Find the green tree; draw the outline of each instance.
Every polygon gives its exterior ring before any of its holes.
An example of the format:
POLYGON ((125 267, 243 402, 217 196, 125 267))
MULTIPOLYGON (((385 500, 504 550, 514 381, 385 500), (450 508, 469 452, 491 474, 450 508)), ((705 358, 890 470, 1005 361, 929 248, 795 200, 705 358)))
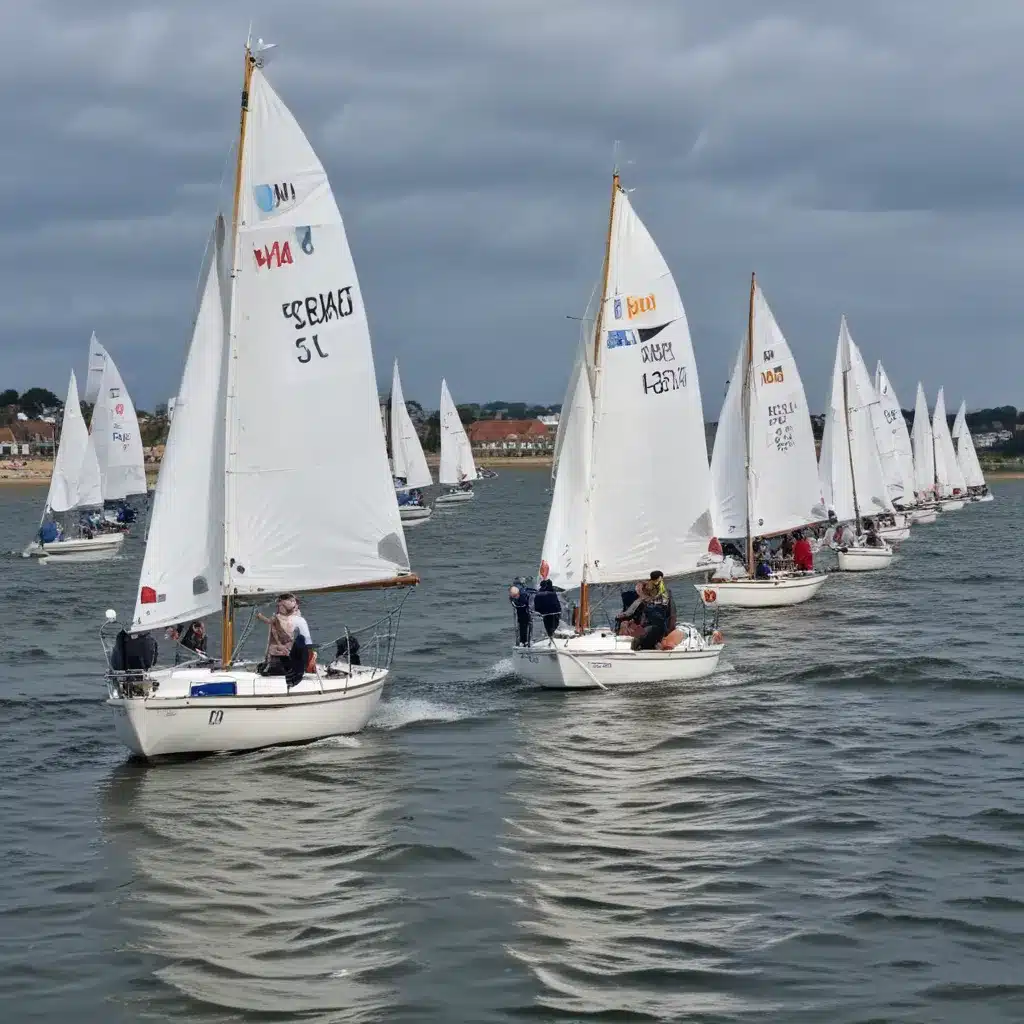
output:
POLYGON ((37 417, 42 414, 44 410, 58 408, 62 405, 60 399, 48 389, 36 387, 30 389, 21 395, 18 401, 22 412, 31 417, 37 417))
POLYGON ((19 393, 14 389, 7 389, 0 392, 0 407, 15 405, 19 402, 19 393))

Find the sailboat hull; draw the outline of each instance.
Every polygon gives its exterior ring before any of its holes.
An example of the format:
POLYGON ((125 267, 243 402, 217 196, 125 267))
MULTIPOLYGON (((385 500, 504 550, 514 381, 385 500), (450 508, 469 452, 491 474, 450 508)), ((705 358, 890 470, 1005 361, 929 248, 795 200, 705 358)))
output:
POLYGON ((113 714, 117 737, 134 755, 148 759, 169 755, 200 754, 251 750, 272 746, 300 743, 361 731, 379 704, 387 669, 354 667, 350 678, 335 679, 307 674, 300 683, 288 689, 283 677, 262 677, 252 670, 191 667, 152 671, 146 680, 159 686, 147 696, 123 696, 112 683, 107 704, 113 714), (238 695, 190 696, 197 685, 234 682, 238 695))
POLYGON ((471 491, 454 490, 440 495, 435 500, 435 505, 450 504, 455 504, 470 501, 475 498, 475 492, 471 491))
POLYGON ((894 554, 891 548, 852 547, 845 550, 837 551, 839 567, 840 571, 853 572, 872 571, 887 568, 892 562, 894 554))
POLYGON ((962 509, 964 506, 964 501, 961 499, 952 499, 948 500, 945 500, 940 503, 941 510, 944 512, 956 511, 962 509))
POLYGON ((936 521, 938 513, 934 508, 923 508, 915 510, 911 514, 911 519, 912 523, 922 525, 932 524, 936 521))
POLYGON ((123 533, 109 533, 90 538, 73 538, 43 545, 33 541, 22 553, 23 557, 34 557, 50 562, 90 562, 110 559, 120 552, 124 538, 123 533))
POLYGON ((513 668, 521 678, 547 689, 590 689, 629 684, 681 682, 699 679, 711 675, 717 668, 723 644, 708 644, 692 626, 691 638, 678 647, 668 651, 632 651, 630 639, 604 630, 596 630, 582 635, 539 640, 527 646, 514 647, 512 653, 513 668))
POLYGON ((907 540, 910 535, 910 529, 907 527, 891 527, 887 528, 882 528, 877 531, 879 536, 888 543, 896 543, 907 540))
POLYGON ((821 589, 827 578, 823 572, 804 575, 782 576, 765 579, 748 579, 723 582, 711 582, 695 587, 704 605, 710 607, 764 608, 790 606, 808 601, 821 589))
POLYGON ((399 509, 401 522, 405 525, 409 526, 424 522, 431 517, 432 510, 429 506, 400 506, 399 509))

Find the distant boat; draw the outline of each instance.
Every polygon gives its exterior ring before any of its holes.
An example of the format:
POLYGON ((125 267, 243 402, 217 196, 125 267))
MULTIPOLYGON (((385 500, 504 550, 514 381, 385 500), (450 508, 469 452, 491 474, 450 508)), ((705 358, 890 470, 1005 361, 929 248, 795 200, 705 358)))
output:
POLYGON ((399 509, 402 522, 411 525, 425 521, 431 516, 431 508, 410 493, 432 485, 433 481, 420 440, 405 403, 397 360, 393 367, 393 380, 390 398, 389 435, 392 471, 399 496, 399 509))
POLYGON ((103 505, 100 469, 93 442, 82 416, 76 377, 71 371, 59 442, 38 536, 23 552, 24 557, 36 557, 55 562, 97 561, 112 558, 121 548, 124 538, 121 532, 94 532, 81 526, 81 516, 72 519, 69 513, 97 512, 103 505))
POLYGON ((363 638, 363 665, 342 626, 327 667, 309 661, 294 685, 240 658, 246 629, 236 638, 236 611, 265 602, 282 591, 310 593, 400 587, 413 584, 381 423, 367 317, 345 231, 326 173, 297 122, 263 75, 261 49, 247 46, 235 196, 235 223, 228 238, 219 218, 202 278, 201 298, 158 481, 131 632, 155 630, 222 612, 220 664, 206 659, 162 670, 122 632, 109 652, 108 702, 120 741, 144 758, 168 754, 244 750, 360 731, 376 708, 388 671, 394 638, 387 616, 381 634, 363 638))
POLYGON ((459 503, 471 500, 475 497, 471 483, 480 478, 473 456, 470 442, 444 378, 441 383, 440 416, 441 449, 439 471, 439 483, 448 489, 435 500, 435 505, 459 503))
POLYGON ((890 499, 895 507, 902 512, 908 511, 916 505, 913 452, 910 436, 899 400, 882 364, 878 360, 875 377, 875 390, 878 401, 871 406, 871 415, 877 444, 890 499))
POLYGON ((933 414, 932 428, 934 448, 935 482, 935 491, 943 513, 962 509, 967 496, 967 486, 959 464, 951 435, 946 413, 944 389, 940 386, 933 414))
POLYGON ((675 647, 633 651, 631 637, 618 635, 614 625, 596 625, 594 586, 608 584, 616 597, 658 569, 668 577, 694 573, 721 559, 711 522, 711 483, 698 378, 688 326, 680 295, 665 260, 614 174, 599 310, 591 344, 575 363, 570 401, 562 408, 566 423, 558 446, 558 467, 542 549, 540 576, 564 591, 580 589, 573 627, 513 648, 513 665, 518 675, 545 688, 572 689, 700 679, 715 672, 724 646, 720 635, 678 622, 675 647), (665 458, 652 458, 652 438, 665 449, 665 458))
POLYGON ((966 402, 962 401, 957 413, 952 430, 952 436, 957 448, 957 460, 966 484, 970 498, 973 502, 989 502, 995 499, 987 486, 970 431, 966 423, 966 402))
POLYGON ((760 288, 752 274, 746 338, 741 342, 720 417, 711 462, 714 499, 712 509, 715 532, 719 538, 743 539, 746 544, 746 577, 724 580, 712 578, 697 590, 705 604, 720 607, 779 607, 804 603, 819 591, 828 577, 823 572, 781 572, 764 579, 755 575, 754 539, 790 533, 826 520, 818 478, 813 434, 804 387, 793 354, 760 288))
POLYGON ((819 461, 820 478, 824 499, 840 523, 853 523, 855 542, 840 547, 837 554, 840 569, 844 571, 861 571, 882 569, 890 565, 894 556, 893 548, 882 539, 877 547, 865 545, 864 520, 867 515, 891 514, 895 511, 890 499, 871 417, 871 407, 878 402, 865 363, 849 332, 844 316, 841 321, 819 461))

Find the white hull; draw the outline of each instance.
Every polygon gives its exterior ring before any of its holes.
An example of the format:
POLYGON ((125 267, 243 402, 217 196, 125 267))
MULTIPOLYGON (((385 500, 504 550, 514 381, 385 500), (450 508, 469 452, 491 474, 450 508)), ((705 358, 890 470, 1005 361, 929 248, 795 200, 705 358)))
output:
POLYGON ((933 507, 928 509, 917 509, 911 513, 911 519, 912 523, 922 525, 932 524, 936 521, 938 513, 933 507))
POLYGON ((454 504, 469 501, 475 499, 475 492, 471 490, 466 491, 460 490, 456 490, 439 495, 435 500, 435 505, 446 504, 454 504))
POLYGON ((948 512, 960 510, 964 507, 964 500, 960 499, 951 499, 941 501, 940 505, 943 512, 948 512))
POLYGON ((896 543, 907 540, 910 535, 910 529, 906 527, 888 527, 878 529, 877 532, 879 536, 888 543, 896 543))
POLYGON ((120 550, 125 536, 120 533, 111 533, 89 538, 73 538, 43 545, 38 542, 32 542, 22 553, 23 557, 33 557, 43 559, 48 562, 83 562, 107 560, 114 557, 120 550))
POLYGON ((400 518, 403 524, 408 525, 413 525, 424 522, 429 519, 432 512, 432 508, 425 506, 399 506, 400 518))
POLYGON ((706 677, 716 671, 723 644, 708 644, 694 629, 690 640, 670 651, 632 651, 630 638, 617 636, 607 630, 597 630, 578 636, 557 637, 553 642, 545 638, 525 647, 514 647, 512 653, 513 668, 519 676, 544 688, 557 689, 588 689, 628 684, 689 681, 706 677), (686 649, 688 642, 694 649, 686 649))
POLYGON ((118 739, 136 755, 147 758, 178 754, 196 754, 251 750, 271 746, 306 742, 330 736, 354 733, 363 729, 379 703, 387 669, 353 667, 352 678, 333 679, 309 674, 289 690, 282 676, 264 677, 244 668, 220 669, 189 666, 151 671, 146 677, 161 684, 149 697, 120 697, 113 688, 107 703, 112 710, 118 739), (189 697, 190 686, 218 681, 235 681, 239 695, 189 697))
POLYGON ((722 582, 711 582, 700 585, 695 584, 695 588, 705 606, 717 607, 761 608, 790 606, 805 602, 813 597, 823 585, 827 578, 824 572, 804 575, 780 576, 767 579, 747 579, 722 582))
POLYGON ((890 565, 894 557, 892 549, 888 548, 853 547, 837 551, 839 570, 851 572, 882 570, 890 565))

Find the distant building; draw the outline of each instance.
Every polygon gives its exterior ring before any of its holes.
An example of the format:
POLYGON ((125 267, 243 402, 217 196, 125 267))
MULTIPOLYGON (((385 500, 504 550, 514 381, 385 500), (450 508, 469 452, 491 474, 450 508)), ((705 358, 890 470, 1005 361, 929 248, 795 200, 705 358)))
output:
POLYGON ((545 427, 557 429, 559 423, 560 415, 556 413, 549 415, 543 415, 538 417, 539 422, 545 425, 545 427))
POLYGON ((474 452, 480 454, 519 456, 547 454, 553 452, 556 425, 550 426, 538 419, 528 420, 495 419, 476 421, 468 426, 467 431, 474 452))
POLYGON ((0 428, 0 455, 13 455, 26 456, 33 455, 50 457, 54 454, 55 440, 55 424, 44 420, 34 420, 20 417, 6 427, 0 428))

